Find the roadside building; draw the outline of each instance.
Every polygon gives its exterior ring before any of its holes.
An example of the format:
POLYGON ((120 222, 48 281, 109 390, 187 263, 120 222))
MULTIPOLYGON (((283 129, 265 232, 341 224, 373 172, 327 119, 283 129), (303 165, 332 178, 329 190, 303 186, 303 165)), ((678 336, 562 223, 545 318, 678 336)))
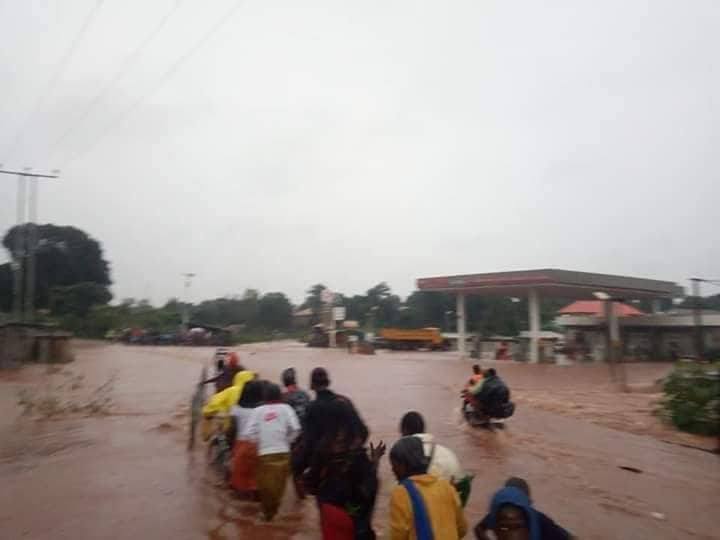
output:
MULTIPOLYGON (((560 351, 563 346, 565 337, 564 334, 553 331, 541 331, 537 333, 539 341, 538 350, 539 357, 537 362, 546 363, 552 363, 560 360, 560 351)), ((526 361, 529 359, 530 344, 532 337, 530 331, 521 331, 517 339, 517 344, 514 359, 526 361)))
POLYGON ((17 367, 23 364, 35 362, 42 363, 63 363, 70 362, 74 359, 71 347, 72 334, 61 330, 52 325, 33 323, 21 323, 11 322, 0 325, 0 368, 17 367))
POLYGON ((293 316, 293 327, 297 329, 310 328, 314 314, 312 308, 306 308, 304 309, 298 309, 294 311, 293 316))
MULTIPOLYGON (((694 336, 696 329, 692 310, 678 309, 660 313, 644 314, 632 306, 617 303, 617 309, 623 355, 625 359, 636 360, 673 360, 681 357, 695 355, 694 336)), ((595 312, 581 313, 571 305, 561 310, 556 322, 565 332, 567 357, 577 360, 595 361, 604 359, 607 346, 607 327, 604 314, 595 312)), ((702 331, 706 351, 720 350, 720 311, 704 310, 701 315, 702 331)))
MULTIPOLYGON (((473 338, 473 347, 471 357, 486 361, 491 360, 517 360, 519 351, 517 337, 509 336, 494 335, 485 337, 472 334, 467 334, 473 338)), ((455 340, 457 340, 457 334, 455 334, 455 340)), ((457 350, 456 346, 453 350, 457 350)))

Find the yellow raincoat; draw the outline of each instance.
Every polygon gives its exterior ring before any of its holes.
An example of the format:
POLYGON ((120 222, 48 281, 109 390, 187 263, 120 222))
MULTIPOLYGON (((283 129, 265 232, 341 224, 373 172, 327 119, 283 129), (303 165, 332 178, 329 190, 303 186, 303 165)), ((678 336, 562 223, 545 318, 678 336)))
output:
POLYGON ((247 370, 238 372, 233 379, 233 386, 239 386, 241 394, 243 387, 247 382, 255 378, 256 376, 255 372, 247 370))
POLYGON ((227 415, 223 422, 224 429, 227 430, 230 426, 230 420, 229 416, 231 408, 238 402, 245 384, 256 376, 253 371, 244 370, 235 375, 232 386, 225 389, 212 395, 202 409, 203 417, 200 428, 203 440, 207 441, 212 435, 214 429, 212 417, 221 414, 227 415))
POLYGON ((229 414, 231 408, 238 402, 245 384, 256 376, 253 371, 245 370, 236 374, 234 378, 231 386, 223 390, 212 395, 206 404, 203 409, 203 415, 208 416, 214 415, 220 413, 229 414))

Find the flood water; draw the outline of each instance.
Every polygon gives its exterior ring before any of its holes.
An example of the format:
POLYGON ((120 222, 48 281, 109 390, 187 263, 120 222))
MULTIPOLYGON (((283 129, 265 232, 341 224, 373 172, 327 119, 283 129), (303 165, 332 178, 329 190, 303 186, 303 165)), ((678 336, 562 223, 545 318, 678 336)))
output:
MULTIPOLYGON (((314 350, 292 342, 240 347, 242 363, 276 382, 282 369, 294 365, 305 385, 311 368, 322 365, 329 370, 335 390, 351 397, 371 430, 371 440, 396 441, 400 416, 411 409, 421 412, 436 440, 456 451, 464 468, 476 476, 466 514, 471 526, 483 517, 490 496, 508 476, 522 476, 530 483, 536 506, 582 539, 639 539, 718 538, 716 513, 720 503, 720 458, 691 446, 707 447, 708 442, 672 433, 649 414, 653 400, 646 394, 616 394, 602 366, 536 366, 496 364, 498 371, 509 383, 519 407, 503 432, 469 429, 459 419, 459 392, 469 373, 470 362, 450 353, 380 353, 374 356, 347 355, 344 351, 314 350)), ((305 539, 320 538, 313 500, 298 502, 289 488, 277 519, 271 525, 258 522, 256 504, 235 500, 206 467, 201 443, 191 453, 186 450, 189 399, 202 366, 210 364, 211 348, 152 348, 87 345, 78 349, 78 360, 55 373, 36 365, 0 379, 0 538, 41 540, 50 538, 95 539, 305 539), (72 412, 47 420, 18 416, 16 392, 23 389, 52 394, 59 385, 82 404, 112 375, 110 415, 88 417, 72 412), (84 375, 82 381, 67 386, 71 373, 84 375)), ((380 466, 382 485, 375 513, 376 531, 386 537, 389 492, 394 484, 387 457, 380 466)), ((629 374, 630 383, 652 382, 668 368, 664 365, 633 366, 629 374)))

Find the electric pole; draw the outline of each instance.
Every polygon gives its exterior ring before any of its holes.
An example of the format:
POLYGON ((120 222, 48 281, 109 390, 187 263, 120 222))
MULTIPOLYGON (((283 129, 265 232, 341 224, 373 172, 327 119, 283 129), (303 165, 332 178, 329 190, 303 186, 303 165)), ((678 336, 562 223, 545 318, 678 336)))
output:
POLYGON ((16 175, 17 179, 17 228, 13 244, 13 314, 16 321, 21 322, 30 322, 34 321, 35 307, 36 264, 35 257, 38 241, 37 220, 37 179, 57 179, 59 171, 52 171, 53 174, 32 173, 30 167, 20 171, 3 169, 0 165, 0 174, 16 175), (28 180, 30 184, 29 198, 27 187, 28 180), (26 215, 28 220, 26 225, 26 215))
POLYGON ((23 304, 22 300, 23 290, 23 282, 24 272, 23 263, 25 255, 25 239, 21 227, 25 222, 26 200, 27 183, 25 176, 17 175, 17 218, 16 223, 17 227, 12 249, 13 289, 13 316, 16 321, 21 322, 23 318, 23 304))
POLYGON ((189 321, 190 323, 189 314, 189 292, 192 282, 192 278, 197 275, 194 273, 183 273, 182 275, 184 278, 184 295, 183 304, 182 323, 183 331, 186 332, 189 330, 189 321))
POLYGON ((37 203, 37 178, 29 178, 29 185, 28 208, 27 244, 28 248, 27 255, 27 267, 26 274, 24 311, 27 322, 34 322, 35 316, 36 263, 36 254, 38 242, 37 203))
POLYGON ((702 360, 704 356, 704 340, 702 322, 702 299, 700 289, 700 283, 706 280, 699 278, 689 278, 692 283, 693 307, 693 319, 694 327, 695 349, 698 360, 702 360))

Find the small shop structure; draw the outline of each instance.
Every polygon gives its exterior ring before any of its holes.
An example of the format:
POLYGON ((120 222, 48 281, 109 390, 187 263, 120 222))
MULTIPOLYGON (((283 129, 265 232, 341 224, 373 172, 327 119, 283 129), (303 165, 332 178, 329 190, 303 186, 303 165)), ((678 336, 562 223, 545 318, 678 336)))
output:
POLYGON ((0 325, 0 368, 8 368, 17 367, 29 363, 64 363, 71 362, 74 358, 71 347, 72 334, 60 330, 53 325, 11 322, 0 325))
POLYGON ((306 328, 310 327, 314 316, 314 312, 312 308, 306 308, 304 309, 298 309, 294 311, 293 316, 292 324, 294 329, 306 328))
MULTIPOLYGON (((680 309, 659 313, 644 313, 631 306, 618 305, 623 314, 619 316, 619 326, 623 357, 630 360, 676 360, 682 357, 689 357, 695 354, 695 338, 696 326, 692 310, 680 309)), ((567 356, 572 359, 590 361, 604 359, 608 348, 607 323, 602 313, 574 313, 566 308, 561 311, 555 323, 565 330, 566 343, 565 348, 567 356)), ((705 352, 720 351, 720 311, 703 310, 700 319, 705 352)))

